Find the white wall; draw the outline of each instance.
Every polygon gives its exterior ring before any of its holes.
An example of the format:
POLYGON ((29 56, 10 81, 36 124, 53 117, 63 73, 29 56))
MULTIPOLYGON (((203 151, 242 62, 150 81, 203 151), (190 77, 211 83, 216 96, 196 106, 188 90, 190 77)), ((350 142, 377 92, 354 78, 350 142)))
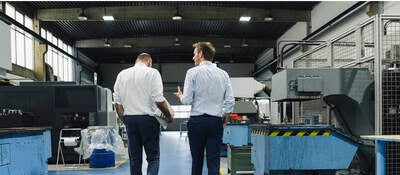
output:
POLYGON ((322 1, 313 8, 311 12, 311 30, 312 32, 316 30, 327 23, 327 22, 331 20, 344 11, 349 8, 353 5, 357 3, 357 1, 322 1))
POLYGON ((400 2, 396 1, 383 1, 384 5, 382 6, 384 6, 383 13, 386 14, 400 14, 400 2))
POLYGON ((331 27, 319 35, 314 38, 313 40, 320 40, 325 41, 333 38, 347 31, 368 19, 369 18, 367 14, 366 13, 366 7, 362 7, 351 15, 344 19, 340 22, 331 27))
POLYGON ((278 41, 283 40, 300 40, 306 37, 307 35, 307 22, 298 22, 294 25, 288 30, 280 37, 279 37, 278 41))

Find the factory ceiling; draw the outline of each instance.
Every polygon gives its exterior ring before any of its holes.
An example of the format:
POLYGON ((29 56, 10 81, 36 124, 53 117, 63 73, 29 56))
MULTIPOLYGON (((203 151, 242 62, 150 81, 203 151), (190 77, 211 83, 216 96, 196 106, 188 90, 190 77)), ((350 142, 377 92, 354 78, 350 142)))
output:
POLYGON ((81 52, 98 63, 129 63, 138 54, 142 52, 149 52, 155 61, 163 63, 170 62, 190 62, 193 55, 192 43, 199 41, 210 41, 215 45, 217 52, 215 60, 222 63, 254 63, 256 59, 265 49, 274 47, 277 39, 287 30, 297 22, 310 22, 310 10, 319 2, 303 2, 299 1, 293 2, 263 1, 216 1, 210 2, 204 1, 198 2, 194 1, 190 2, 178 1, 174 2, 168 1, 155 2, 149 1, 142 2, 94 1, 87 2, 83 1, 72 1, 68 2, 58 1, 34 1, 30 2, 11 2, 13 5, 32 10, 32 14, 36 13, 41 25, 50 30, 55 31, 68 38, 81 52), (238 21, 241 16, 251 16, 250 22, 238 21), (114 16, 114 21, 103 21, 103 15, 114 16), (172 20, 173 16, 183 18, 180 20, 172 20), (81 20, 77 18, 81 15, 81 20))

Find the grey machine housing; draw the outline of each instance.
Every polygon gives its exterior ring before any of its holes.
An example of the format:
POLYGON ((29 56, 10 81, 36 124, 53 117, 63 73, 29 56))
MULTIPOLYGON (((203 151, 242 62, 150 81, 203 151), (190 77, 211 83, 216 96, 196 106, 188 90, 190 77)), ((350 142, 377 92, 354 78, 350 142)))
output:
POLYGON ((321 98, 335 111, 336 116, 340 117, 343 127, 349 134, 358 136, 364 134, 374 134, 374 81, 373 76, 366 68, 295 68, 291 69, 287 69, 273 75, 272 78, 272 85, 271 100, 280 102, 287 101, 300 101, 311 100, 321 98))
MULTIPOLYGON (((294 68, 284 70, 272 76, 272 83, 271 100, 279 102, 298 101, 312 100, 322 98, 325 102, 335 114, 339 126, 334 126, 342 130, 352 138, 358 140, 360 135, 370 135, 375 133, 375 117, 374 80, 373 76, 368 69, 364 68, 294 68)), ((362 146, 357 154, 361 168, 368 172, 374 172, 369 168, 374 167, 374 151, 373 147, 367 146, 362 146)))

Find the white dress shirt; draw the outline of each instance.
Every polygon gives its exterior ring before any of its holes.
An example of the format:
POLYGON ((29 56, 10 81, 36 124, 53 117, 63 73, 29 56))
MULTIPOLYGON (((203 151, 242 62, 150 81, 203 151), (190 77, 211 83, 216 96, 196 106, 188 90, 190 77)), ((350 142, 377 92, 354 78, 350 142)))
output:
POLYGON ((114 87, 114 102, 122 105, 124 109, 124 115, 148 115, 153 116, 156 109, 155 102, 161 102, 165 101, 163 94, 163 88, 162 81, 160 73, 156 69, 148 67, 143 63, 138 62, 132 67, 122 70, 118 75, 114 87))
POLYGON ((185 78, 184 89, 183 94, 181 99, 181 103, 187 105, 191 105, 191 110, 190 115, 193 116, 207 114, 209 115, 222 117, 222 112, 227 113, 232 113, 234 104, 234 99, 231 85, 230 81, 229 76, 226 71, 219 68, 214 65, 209 61, 202 61, 199 66, 192 68, 188 70, 185 78), (224 112, 222 110, 224 106, 224 112))

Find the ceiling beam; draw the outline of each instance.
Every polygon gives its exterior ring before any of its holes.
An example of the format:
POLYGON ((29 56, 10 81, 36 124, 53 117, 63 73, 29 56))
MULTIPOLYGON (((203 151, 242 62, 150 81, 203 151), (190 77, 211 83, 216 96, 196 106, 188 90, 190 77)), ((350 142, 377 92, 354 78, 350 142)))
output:
MULTIPOLYGON (((239 47, 264 48, 272 48, 276 45, 276 40, 254 39, 230 38, 203 37, 187 36, 178 36, 180 37, 172 36, 148 36, 150 37, 127 38, 112 38, 108 39, 111 46, 109 47, 141 47, 145 48, 152 47, 162 47, 175 46, 176 42, 180 44, 179 46, 187 46, 191 47, 193 43, 200 41, 208 41, 212 43, 215 47, 219 48, 224 47, 228 47, 229 44, 231 48, 239 47), (175 39, 178 38, 178 41, 175 39)), ((105 47, 105 39, 90 39, 86 40, 80 40, 75 42, 75 46, 78 48, 94 48, 105 47)))
MULTIPOLYGON (((237 21, 243 15, 252 17, 251 22, 287 22, 310 21, 310 10, 271 9, 253 8, 223 7, 197 6, 180 6, 179 11, 180 15, 182 15, 184 20, 214 20, 237 21), (268 16, 274 17, 274 21, 263 21, 268 16)), ((105 14, 114 16, 115 20, 171 20, 172 16, 176 13, 176 7, 170 6, 112 6, 108 7, 88 7, 83 10, 89 21, 103 21, 102 16, 105 14)), ((78 17, 82 10, 81 8, 63 8, 59 9, 38 9, 38 19, 42 21, 78 21, 78 17)))

